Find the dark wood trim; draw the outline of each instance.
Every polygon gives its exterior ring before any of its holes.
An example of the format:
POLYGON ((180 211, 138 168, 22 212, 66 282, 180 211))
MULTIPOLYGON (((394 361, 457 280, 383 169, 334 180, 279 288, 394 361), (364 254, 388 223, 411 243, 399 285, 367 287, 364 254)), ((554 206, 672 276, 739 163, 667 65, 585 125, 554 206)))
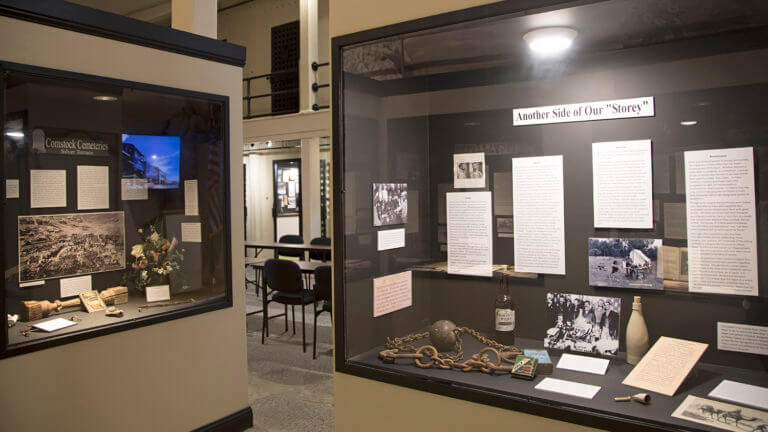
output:
MULTIPOLYGON (((28 353, 57 346, 163 322, 208 312, 233 307, 233 299, 231 219, 230 148, 230 121, 229 96, 220 95, 103 77, 22 64, 0 61, 1 89, 4 96, 5 74, 14 72, 76 82, 87 85, 88 83, 164 93, 207 100, 222 103, 223 129, 223 168, 222 179, 226 195, 224 213, 225 249, 226 282, 224 296, 214 301, 198 305, 193 304, 183 309, 154 314, 144 318, 85 329, 81 332, 64 334, 44 339, 38 342, 25 344, 8 350, 6 338, 0 346, 0 359, 28 353)), ((7 317, 4 311, 5 293, 5 278, 0 278, 0 306, 2 306, 2 322, 4 326, 2 333, 7 333, 7 317)), ((0 221, 3 217, 4 206, 0 206, 0 221)), ((4 158, 4 152, 0 152, 0 158, 4 158)), ((0 259, 4 253, 0 247, 0 259)), ((5 115, 3 111, 3 127, 5 115)), ((0 236, 4 235, 0 229, 0 236)))
POLYGON ((224 417, 194 430, 191 432, 241 432, 253 426, 253 415, 252 408, 249 406, 224 417))
MULTIPOLYGON (((651 431, 696 432, 696 427, 679 426, 620 415, 612 412, 592 410, 539 398, 498 392, 482 387, 474 387, 454 382, 434 380, 416 373, 396 372, 349 360, 346 341, 344 278, 345 240, 344 193, 344 156, 345 152, 344 129, 344 80, 357 77, 345 77, 342 70, 342 50, 351 45, 370 42, 407 33, 432 29, 473 20, 484 19, 506 14, 527 14, 604 1, 600 0, 511 0, 414 20, 336 37, 331 42, 332 68, 332 87, 333 229, 333 272, 334 308, 337 312, 334 317, 335 371, 359 377, 441 395, 605 430, 637 432, 651 431)), ((373 93, 386 93, 385 84, 371 83, 373 93)))
POLYGON ((246 51, 245 47, 186 32, 59 0, 0 0, 0 15, 63 29, 133 44, 240 67, 244 66, 246 58, 246 51))
MULTIPOLYGON (((2 185, 2 199, 0 209, 0 221, 4 221, 3 211, 7 199, 6 195, 5 150, 6 99, 6 71, 4 65, 0 63, 0 142, 4 144, 0 152, 0 185, 2 185)), ((0 325, 2 325, 2 331, 0 331, 0 352, 6 352, 9 339, 8 334, 8 314, 6 313, 5 276, 3 275, 0 281, 0 309, 2 316, 0 319, 0 325)), ((0 261, 4 268, 5 258, 5 248, 0 246, 0 261)), ((4 229, 0 229, 0 244, 4 246, 4 229)))

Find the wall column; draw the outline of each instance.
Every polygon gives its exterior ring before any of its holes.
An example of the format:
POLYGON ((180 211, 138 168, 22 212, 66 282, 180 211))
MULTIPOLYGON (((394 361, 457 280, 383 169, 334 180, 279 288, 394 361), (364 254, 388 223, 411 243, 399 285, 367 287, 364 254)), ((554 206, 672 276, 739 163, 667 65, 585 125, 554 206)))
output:
POLYGON ((300 0, 300 48, 299 77, 300 111, 304 112, 308 111, 312 111, 312 105, 315 101, 315 94, 312 90, 312 85, 315 81, 316 72, 312 70, 311 65, 313 61, 318 61, 318 7, 317 0, 300 0))
POLYGON ((301 182, 302 204, 302 216, 303 238, 307 242, 316 237, 320 237, 321 233, 321 213, 320 186, 319 182, 320 178, 320 137, 314 137, 301 140, 301 182))
POLYGON ((217 0, 172 0, 171 14, 172 28, 200 35, 215 39, 217 38, 217 0))

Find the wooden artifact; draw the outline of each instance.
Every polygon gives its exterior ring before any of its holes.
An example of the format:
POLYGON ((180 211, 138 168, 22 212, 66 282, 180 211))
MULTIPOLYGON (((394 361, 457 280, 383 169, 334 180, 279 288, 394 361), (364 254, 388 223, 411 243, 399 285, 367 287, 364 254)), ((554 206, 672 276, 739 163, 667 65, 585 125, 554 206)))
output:
POLYGON ((645 393, 639 393, 632 396, 618 397, 614 397, 614 401, 619 402, 625 402, 633 400, 642 404, 649 404, 651 398, 649 394, 645 393))
POLYGON ((123 286, 118 286, 116 287, 108 288, 100 292, 100 297, 108 307, 109 306, 124 304, 128 302, 128 292, 127 287, 123 286))
POLYGON ((51 312, 55 311, 59 312, 62 308, 69 307, 80 306, 81 302, 79 297, 65 301, 55 300, 53 303, 46 300, 40 301, 22 301, 21 321, 31 321, 41 319, 50 315, 51 312))

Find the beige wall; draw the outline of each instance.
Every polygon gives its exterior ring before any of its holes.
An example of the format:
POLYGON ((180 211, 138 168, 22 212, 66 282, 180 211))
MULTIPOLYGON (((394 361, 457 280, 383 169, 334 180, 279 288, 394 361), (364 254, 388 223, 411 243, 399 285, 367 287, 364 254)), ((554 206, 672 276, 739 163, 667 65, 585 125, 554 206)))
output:
MULTIPOLYGON (((78 342, 25 355, 0 360, 0 430, 17 432, 32 431, 188 431, 224 417, 248 406, 242 246, 242 205, 232 205, 233 280, 234 307, 78 342)), ((241 68, 234 67, 7 18, 0 16, 0 59, 8 61, 230 96, 230 144, 231 182, 233 202, 242 195, 242 149, 241 68)))
MULTIPOLYGON (((339 373, 334 373, 335 428, 336 432, 411 430, 507 430, 566 431, 578 432, 596 430, 558 421, 436 395, 339 373)), ((330 33, 331 37, 492 2, 464 0, 423 0, 419 1, 395 0, 384 2, 369 0, 330 0, 330 33)))

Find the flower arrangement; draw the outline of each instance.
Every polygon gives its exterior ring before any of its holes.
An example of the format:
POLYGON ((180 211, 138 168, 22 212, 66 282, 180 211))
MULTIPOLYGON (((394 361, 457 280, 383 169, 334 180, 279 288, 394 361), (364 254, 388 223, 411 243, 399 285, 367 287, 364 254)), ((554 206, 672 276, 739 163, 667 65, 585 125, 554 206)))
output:
POLYGON ((131 265, 132 269, 125 274, 125 282, 132 282, 138 290, 143 292, 147 286, 168 284, 170 275, 180 269, 184 250, 178 247, 178 241, 175 237, 169 240, 161 236, 154 225, 150 225, 149 229, 138 229, 139 236, 144 242, 133 245, 130 254, 134 257, 134 261, 131 265))

